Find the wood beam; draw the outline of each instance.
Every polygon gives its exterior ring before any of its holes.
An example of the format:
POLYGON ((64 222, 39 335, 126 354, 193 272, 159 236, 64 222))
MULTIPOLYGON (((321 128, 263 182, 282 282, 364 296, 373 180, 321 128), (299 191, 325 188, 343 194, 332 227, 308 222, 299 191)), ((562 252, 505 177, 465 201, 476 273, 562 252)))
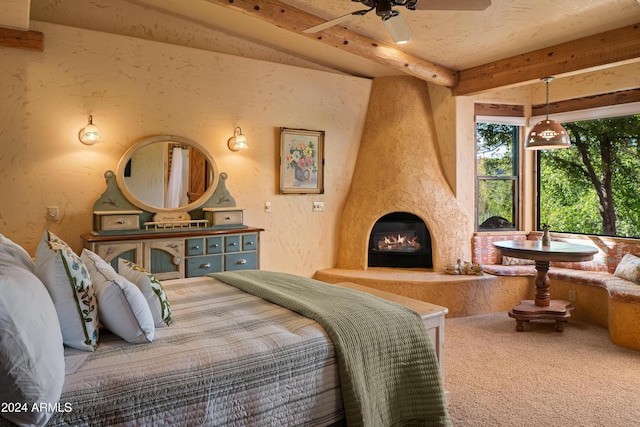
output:
MULTIPOLYGON (((554 102, 549 104, 549 110, 550 114, 568 112, 580 110, 596 108, 635 102, 640 102, 640 88, 629 90, 578 98, 554 102)), ((532 105, 532 116, 544 116, 546 113, 546 104, 532 105)))
POLYGON ((42 32, 32 31, 24 31, 4 28, 0 28, 0 47, 5 47, 16 48, 33 51, 38 51, 42 52, 44 49, 44 35, 42 32))
POLYGON ((457 85, 453 90, 453 95, 469 95, 483 92, 494 89, 535 82, 545 76, 567 76, 579 72, 592 71, 632 62, 640 61, 640 23, 557 45, 463 70, 459 72, 460 79, 457 85))
POLYGON ((223 6, 270 23, 280 28, 294 32, 299 35, 309 37, 334 47, 379 63, 426 81, 439 85, 452 88, 457 84, 458 78, 457 72, 406 53, 389 44, 366 37, 358 33, 337 25, 314 34, 304 34, 303 30, 327 21, 277 0, 206 0, 210 3, 223 6))
POLYGON ((522 105, 501 104, 489 103, 474 103, 474 112, 475 116, 491 116, 514 117, 524 117, 524 106, 522 105))

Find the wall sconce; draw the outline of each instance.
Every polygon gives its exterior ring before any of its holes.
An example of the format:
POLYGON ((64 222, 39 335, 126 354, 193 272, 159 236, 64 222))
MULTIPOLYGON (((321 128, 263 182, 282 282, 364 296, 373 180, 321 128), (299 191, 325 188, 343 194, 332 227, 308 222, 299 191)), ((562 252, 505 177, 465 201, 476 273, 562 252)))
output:
POLYGON ((242 133, 241 129, 239 126, 235 128, 235 135, 228 140, 228 146, 231 151, 237 151, 247 149, 249 148, 248 143, 246 137, 242 133))
POLYGON ((537 123, 531 130, 525 143, 525 148, 532 150, 566 148, 570 147, 571 143, 567 131, 563 128, 561 124, 553 120, 549 120, 549 83, 555 78, 551 77, 546 77, 541 79, 546 85, 546 119, 537 123))
POLYGON ((92 115, 89 116, 89 124, 79 131, 79 138, 81 142, 87 145, 92 145, 96 143, 101 142, 102 140, 100 133, 97 127, 93 124, 92 119, 92 115))

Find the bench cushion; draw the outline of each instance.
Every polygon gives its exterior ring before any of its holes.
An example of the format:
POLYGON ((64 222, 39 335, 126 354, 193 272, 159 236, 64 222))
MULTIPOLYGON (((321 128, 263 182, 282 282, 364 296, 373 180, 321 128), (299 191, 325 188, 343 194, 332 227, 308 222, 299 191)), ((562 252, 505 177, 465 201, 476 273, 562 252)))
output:
POLYGON ((492 244, 495 242, 508 240, 525 241, 527 240, 527 234, 507 234, 503 235, 474 235, 472 238, 472 263, 480 263, 485 265, 502 264, 502 258, 499 254, 497 248, 492 244))
POLYGON ((484 266, 484 272, 495 275, 500 276, 535 276, 537 273, 534 265, 517 265, 509 266, 498 264, 489 264, 484 266))

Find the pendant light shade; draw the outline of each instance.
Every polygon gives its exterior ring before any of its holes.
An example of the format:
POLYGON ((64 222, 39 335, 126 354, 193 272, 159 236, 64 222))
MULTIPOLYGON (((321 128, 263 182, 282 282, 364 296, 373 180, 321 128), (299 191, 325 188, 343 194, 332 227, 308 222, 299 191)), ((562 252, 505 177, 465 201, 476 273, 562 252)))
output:
POLYGON ((532 128, 525 143, 525 148, 533 150, 547 149, 566 148, 570 147, 570 140, 567 131, 557 121, 549 120, 549 82, 553 80, 553 76, 540 79, 546 83, 546 119, 539 122, 532 128))

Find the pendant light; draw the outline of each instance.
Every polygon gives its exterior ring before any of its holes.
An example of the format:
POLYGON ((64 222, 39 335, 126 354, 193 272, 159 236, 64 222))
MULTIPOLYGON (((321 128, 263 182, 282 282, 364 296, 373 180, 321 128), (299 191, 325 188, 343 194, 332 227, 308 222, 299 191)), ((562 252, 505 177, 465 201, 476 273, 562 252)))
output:
POLYGON ((525 148, 533 150, 547 149, 566 148, 570 147, 570 140, 567 131, 557 121, 549 120, 549 82, 553 81, 554 77, 546 77, 541 79, 546 85, 546 119, 537 123, 531 130, 525 143, 525 148))

